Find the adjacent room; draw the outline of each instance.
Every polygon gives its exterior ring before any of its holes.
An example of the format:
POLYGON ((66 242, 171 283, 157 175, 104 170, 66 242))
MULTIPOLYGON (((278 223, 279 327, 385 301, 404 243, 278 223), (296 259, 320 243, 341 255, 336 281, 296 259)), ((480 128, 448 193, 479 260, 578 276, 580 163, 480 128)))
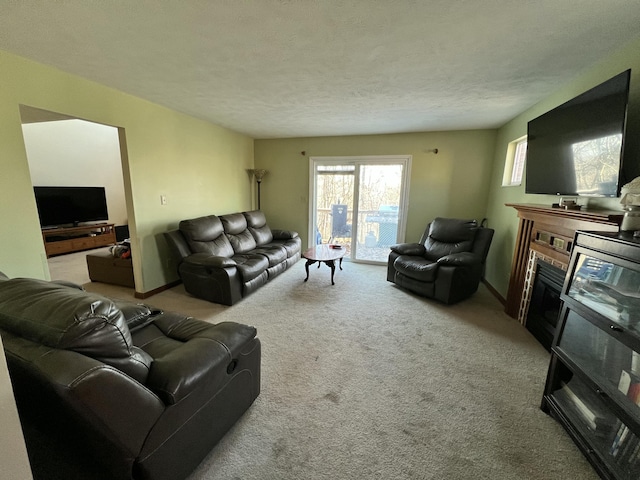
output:
POLYGON ((0 19, 0 192, 0 291, 2 464, 8 478, 178 480, 275 479, 636 479, 640 477, 640 194, 640 5, 627 1, 550 1, 524 5, 502 0, 470 3, 389 1, 189 1, 158 3, 4 2, 0 19))

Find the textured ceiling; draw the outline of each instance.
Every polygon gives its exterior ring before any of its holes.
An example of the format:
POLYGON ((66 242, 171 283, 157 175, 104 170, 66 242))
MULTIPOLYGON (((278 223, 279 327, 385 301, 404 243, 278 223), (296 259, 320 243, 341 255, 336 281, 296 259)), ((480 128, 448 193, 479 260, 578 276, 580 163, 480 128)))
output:
POLYGON ((633 0, 538 0, 529 2, 509 0, 131 0, 90 1, 0 0, 0 48, 257 138, 367 134, 498 127, 554 91, 591 65, 640 35, 640 2, 633 0))

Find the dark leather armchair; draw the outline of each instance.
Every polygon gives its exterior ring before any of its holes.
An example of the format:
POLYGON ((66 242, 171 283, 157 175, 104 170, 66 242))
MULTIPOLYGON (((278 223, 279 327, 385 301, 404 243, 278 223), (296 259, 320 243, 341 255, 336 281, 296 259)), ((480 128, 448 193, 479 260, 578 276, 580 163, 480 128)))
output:
POLYGON ((485 262, 495 230, 479 226, 475 220, 466 220, 442 218, 436 218, 427 227, 419 243, 407 243, 392 246, 388 261, 387 280, 423 297, 433 298, 447 304, 452 304, 467 298, 476 292, 483 274, 485 262))
POLYGON ((177 313, 165 312, 145 305, 113 300, 64 284, 21 278, 9 279, 0 272, 0 334, 30 457, 34 463, 34 478, 96 478, 150 480, 178 480, 188 476, 259 395, 261 346, 255 328, 231 322, 212 324, 177 313), (91 472, 68 474, 67 470, 86 463, 91 472))

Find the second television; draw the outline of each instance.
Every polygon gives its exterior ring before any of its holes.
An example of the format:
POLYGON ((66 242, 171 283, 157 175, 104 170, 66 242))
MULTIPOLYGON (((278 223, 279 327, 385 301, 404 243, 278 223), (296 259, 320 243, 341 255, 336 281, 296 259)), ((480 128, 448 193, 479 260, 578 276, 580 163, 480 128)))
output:
POLYGON ((109 219, 106 197, 105 187, 73 186, 34 186, 34 191, 40 222, 42 228, 49 228, 63 226, 75 226, 85 222, 105 221, 109 219))

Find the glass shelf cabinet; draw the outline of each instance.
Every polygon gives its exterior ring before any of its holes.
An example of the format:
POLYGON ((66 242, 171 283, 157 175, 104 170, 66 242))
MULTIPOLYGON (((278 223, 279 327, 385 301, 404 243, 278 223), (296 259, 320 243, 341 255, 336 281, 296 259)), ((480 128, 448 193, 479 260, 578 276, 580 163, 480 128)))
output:
POLYGON ((559 317, 559 326, 552 346, 550 365, 541 408, 561 423, 603 479, 640 479, 640 240, 625 232, 616 233, 578 232, 575 236, 570 263, 561 294, 562 306, 559 317))

